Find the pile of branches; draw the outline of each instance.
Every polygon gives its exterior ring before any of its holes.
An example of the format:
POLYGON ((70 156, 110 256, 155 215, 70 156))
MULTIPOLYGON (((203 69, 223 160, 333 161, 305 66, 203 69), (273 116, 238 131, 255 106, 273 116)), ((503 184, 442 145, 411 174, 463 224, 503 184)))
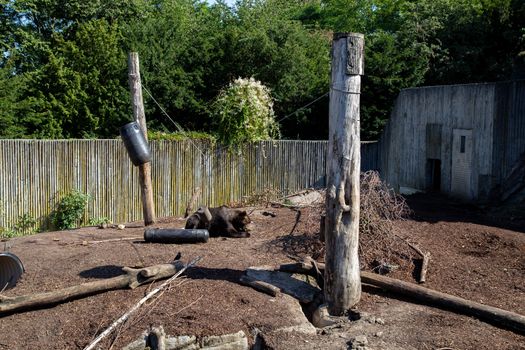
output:
POLYGON ((361 268, 376 270, 380 273, 386 273, 397 267, 405 267, 412 264, 412 251, 405 240, 401 239, 397 234, 394 222, 398 220, 403 220, 409 217, 411 212, 404 198, 397 194, 382 181, 376 171, 368 171, 361 174, 360 181, 360 256, 361 268))
MULTIPOLYGON (((360 241, 359 252, 361 269, 372 270, 382 274, 388 273, 396 269, 404 271, 411 271, 413 267, 412 257, 413 251, 404 239, 398 236, 394 222, 398 220, 403 220, 409 217, 411 212, 404 198, 397 194, 382 181, 376 171, 368 171, 361 174, 360 179, 360 241)), ((296 230, 287 236, 280 237, 273 243, 291 255, 300 257, 309 256, 321 262, 324 257, 324 243, 319 240, 319 218, 325 214, 325 202, 312 204, 308 208, 294 209, 302 211, 301 221, 296 230)))
POLYGON ((282 192, 277 189, 269 188, 264 188, 264 189, 257 191, 247 196, 244 196, 239 203, 232 203, 231 207, 239 207, 262 206, 267 208, 274 202, 279 198, 283 196, 282 192))

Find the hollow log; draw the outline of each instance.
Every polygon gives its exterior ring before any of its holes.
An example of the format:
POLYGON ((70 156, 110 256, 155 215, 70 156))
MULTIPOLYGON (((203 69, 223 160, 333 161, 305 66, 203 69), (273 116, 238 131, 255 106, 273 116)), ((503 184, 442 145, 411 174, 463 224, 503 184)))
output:
POLYGON ((112 290, 119 289, 129 288, 133 289, 141 285, 168 278, 176 274, 184 265, 180 262, 176 262, 171 264, 156 265, 139 269, 124 267, 123 270, 125 274, 117 277, 85 283, 78 285, 54 291, 36 294, 11 297, 4 297, 0 296, 0 317, 7 314, 10 314, 25 310, 41 308, 54 305, 75 299, 112 290))

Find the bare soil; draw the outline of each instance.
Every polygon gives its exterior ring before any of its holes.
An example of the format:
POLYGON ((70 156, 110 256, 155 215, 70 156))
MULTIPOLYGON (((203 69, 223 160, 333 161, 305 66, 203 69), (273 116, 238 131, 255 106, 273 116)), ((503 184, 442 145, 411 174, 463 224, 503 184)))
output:
MULTIPOLYGON (((244 330, 253 345, 255 331, 262 331, 264 347, 271 349, 348 349, 354 336, 366 335, 369 349, 525 349, 525 337, 469 317, 412 302, 364 285, 362 300, 356 307, 363 317, 359 322, 350 322, 332 329, 318 331, 316 336, 278 330, 295 323, 282 298, 273 298, 238 283, 238 279, 249 266, 284 264, 318 249, 319 218, 316 212, 303 209, 300 221, 292 234, 296 213, 288 208, 248 208, 253 222, 252 237, 245 239, 213 238, 206 244, 158 244, 142 243, 144 228, 140 222, 128 224, 124 230, 89 227, 68 231, 52 232, 14 239, 3 243, 24 262, 26 271, 16 287, 2 293, 11 296, 50 291, 90 281, 120 275, 122 266, 147 266, 169 262, 180 252, 185 263, 198 255, 204 258, 159 297, 148 303, 123 327, 101 344, 102 349, 118 349, 140 337, 141 332, 161 324, 169 335, 219 335, 244 330), (122 237, 137 237, 136 240, 94 244, 87 242, 122 237), (275 213, 275 217, 262 215, 266 210, 275 213)), ((414 212, 413 219, 395 222, 397 233, 432 254, 425 286, 437 290, 525 315, 525 220, 473 207, 438 196, 411 197, 408 202, 414 212)), ((47 308, 5 316, 0 319, 0 349, 81 349, 145 295, 155 284, 134 289, 107 292, 47 308)), ((418 266, 416 262, 393 272, 390 276, 416 283, 413 271, 418 266)), ((184 226, 183 218, 161 218, 155 226, 179 228, 184 226)))

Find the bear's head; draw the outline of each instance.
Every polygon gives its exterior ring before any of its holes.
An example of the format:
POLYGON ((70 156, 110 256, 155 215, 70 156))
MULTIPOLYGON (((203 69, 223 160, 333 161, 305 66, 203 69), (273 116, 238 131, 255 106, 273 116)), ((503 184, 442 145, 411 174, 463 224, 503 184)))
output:
POLYGON ((241 232, 245 232, 249 231, 248 226, 251 222, 251 220, 246 211, 236 211, 236 212, 232 221, 233 226, 239 231, 241 232))

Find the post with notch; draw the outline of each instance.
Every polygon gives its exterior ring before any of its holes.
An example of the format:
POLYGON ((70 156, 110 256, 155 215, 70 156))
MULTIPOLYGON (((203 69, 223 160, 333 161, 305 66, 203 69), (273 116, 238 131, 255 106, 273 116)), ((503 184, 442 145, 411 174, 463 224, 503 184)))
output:
POLYGON ((335 33, 332 46, 331 86, 329 108, 329 139, 328 150, 325 237, 325 288, 324 293, 329 313, 335 316, 344 314, 361 299, 361 283, 358 254, 359 232, 360 189, 360 94, 361 76, 364 72, 364 60, 363 55, 364 35, 355 33, 335 33))

